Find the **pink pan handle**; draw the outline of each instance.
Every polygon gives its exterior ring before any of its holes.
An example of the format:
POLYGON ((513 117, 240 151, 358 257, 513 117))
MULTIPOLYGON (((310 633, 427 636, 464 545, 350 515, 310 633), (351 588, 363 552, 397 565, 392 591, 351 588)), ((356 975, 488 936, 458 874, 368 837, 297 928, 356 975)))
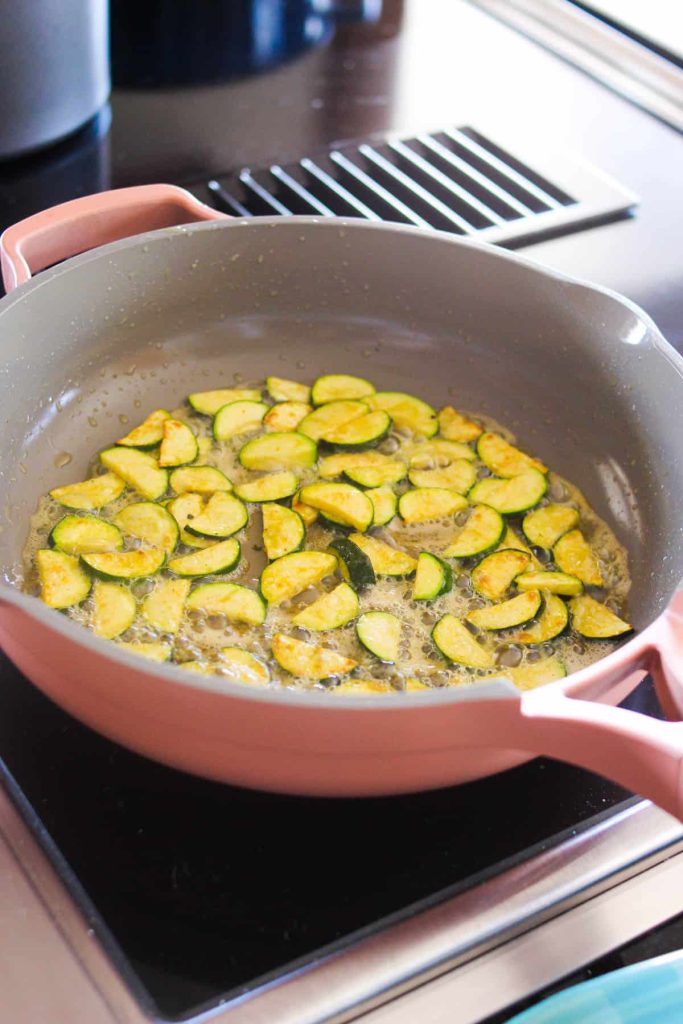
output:
POLYGON ((0 262, 4 287, 8 293, 29 279, 33 273, 67 258, 104 244, 147 231, 199 221, 223 219, 227 216, 202 203, 186 190, 172 185, 155 184, 132 187, 95 194, 67 202, 27 218, 6 229, 0 237, 0 262))

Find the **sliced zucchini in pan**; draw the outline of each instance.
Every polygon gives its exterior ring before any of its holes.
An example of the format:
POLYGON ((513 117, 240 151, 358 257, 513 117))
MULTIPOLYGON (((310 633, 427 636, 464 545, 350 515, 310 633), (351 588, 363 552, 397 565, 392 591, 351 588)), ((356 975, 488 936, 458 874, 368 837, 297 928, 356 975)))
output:
POLYGON ((208 500, 202 512, 187 522, 185 529, 189 533, 196 536, 211 538, 223 538, 228 537, 242 529, 248 521, 248 515, 246 507, 239 499, 230 494, 223 492, 216 492, 208 500))
POLYGON ((331 430, 327 430, 321 437, 321 441, 337 449, 359 451, 374 447, 380 443, 389 433, 391 426, 391 419, 385 411, 377 410, 358 417, 331 430))
POLYGON ((207 614, 224 614, 229 621, 241 622, 251 625, 261 625, 266 619, 266 606, 260 595, 250 588, 232 583, 212 582, 198 586, 189 596, 185 607, 189 609, 202 611, 207 614))
POLYGON ((376 538, 352 533, 348 539, 363 551, 367 556, 376 575, 381 576, 397 577, 411 575, 416 569, 417 563, 416 559, 409 555, 376 538))
POLYGON ((392 693, 396 692, 391 684, 378 680, 353 678, 344 681, 333 687, 329 688, 329 693, 334 695, 349 696, 371 696, 388 693, 392 693))
POLYGON ((550 551, 560 538, 579 524, 579 514, 577 510, 567 505, 551 504, 527 514, 523 519, 522 527, 527 540, 533 545, 550 551))
POLYGON ((163 567, 166 557, 166 553, 163 549, 150 548, 127 551, 85 554, 81 556, 81 562, 95 575, 103 579, 120 580, 130 580, 148 577, 156 573, 163 567))
POLYGON ((63 609, 82 603, 90 593, 91 580, 80 564, 78 558, 60 551, 49 549, 41 549, 36 554, 35 561, 41 587, 41 598, 50 608, 63 609))
POLYGON ((328 649, 311 645, 282 634, 276 634, 272 641, 272 652, 279 665, 287 672, 297 677, 319 680, 347 674, 357 666, 357 662, 328 649))
POLYGON ((68 515, 61 519, 52 530, 49 536, 49 544, 70 555, 79 555, 84 553, 117 550, 123 548, 123 539, 117 526, 93 516, 84 516, 68 515))
POLYGON ((368 555, 355 543, 347 538, 337 538, 330 543, 328 550, 337 557, 340 571, 344 579, 357 591, 372 585, 376 582, 375 571, 368 555))
POLYGON ((261 573, 260 589, 263 596, 269 604, 276 605, 288 600, 309 587, 319 583, 325 576, 333 574, 337 566, 337 560, 334 555, 317 551, 302 551, 286 555, 270 563, 261 573))
POLYGON ((543 592, 544 602, 543 608, 535 623, 510 637, 510 642, 528 645, 537 645, 551 640, 562 633, 568 625, 569 615, 566 603, 559 597, 549 592, 543 592))
POLYGON ((305 527, 301 516, 296 512, 279 504, 271 503, 266 503, 262 505, 263 525, 263 542, 265 551, 269 560, 274 560, 298 550, 302 547, 305 537, 305 527))
POLYGON ((453 579, 452 567, 442 559, 428 552, 423 552, 418 556, 416 573, 414 581, 412 594, 413 600, 433 600, 452 589, 453 579))
POLYGON ((346 625, 359 615, 359 602, 355 591, 346 582, 342 582, 330 592, 317 599, 296 615, 292 620, 295 625, 314 631, 328 631, 346 625))
POLYGON ((449 660, 455 663, 474 668, 486 669, 494 667, 495 662, 492 654, 482 647, 461 620, 451 614, 445 614, 436 624, 431 634, 434 642, 439 651, 449 660))
POLYGON ((476 440, 482 434, 482 428, 475 422, 468 419, 450 406, 446 406, 439 411, 438 418, 439 432, 444 439, 460 442, 468 442, 476 440))
POLYGON ((261 428, 263 418, 270 408, 265 403, 257 401, 236 401, 223 406, 219 409, 214 418, 213 429, 214 438, 218 441, 226 441, 237 436, 255 432, 261 428))
POLYGON ((434 487, 414 489, 406 492, 399 498, 398 505, 399 514, 406 523, 419 523, 441 519, 467 508, 468 503, 466 498, 454 491, 434 487))
POLYGON ((574 529, 565 534, 558 540, 553 549, 553 558, 560 570, 576 577, 586 585, 603 586, 604 582, 597 559, 595 555, 580 530, 574 529))
POLYGON ((606 639, 620 636, 632 631, 633 627, 628 623, 620 618, 603 604, 586 595, 582 595, 571 599, 569 603, 572 626, 575 630, 585 637, 595 639, 606 639))
POLYGON ((135 619, 137 607, 135 597, 128 588, 118 583, 98 581, 93 586, 93 610, 92 627, 95 634, 104 639, 112 639, 120 635, 130 627, 135 619))
POLYGON ((498 434, 489 432, 481 434, 477 442, 477 452, 481 460, 492 472, 498 476, 506 478, 514 477, 531 469, 544 473, 548 472, 547 467, 539 460, 529 456, 509 443, 498 434))
POLYGON ((532 508, 541 500, 547 489, 547 478, 536 469, 529 469, 510 479, 484 478, 473 487, 468 496, 472 502, 486 504, 503 514, 516 514, 532 508))
POLYGON ((380 409, 386 411, 390 416, 397 428, 408 430, 413 434, 428 438, 432 437, 437 431, 438 425, 435 410, 425 402, 411 395, 398 392, 379 392, 373 395, 368 396, 365 400, 372 409, 380 409))
POLYGON ((306 485, 300 492, 300 500, 306 504, 319 510, 327 519, 333 523, 351 527, 360 532, 365 532, 372 524, 374 516, 374 508, 370 499, 359 489, 349 484, 326 482, 306 485))
POLYGON ((198 551, 171 559, 168 564, 169 571, 183 577, 194 577, 227 573, 233 570, 239 562, 241 554, 241 548, 239 542, 234 538, 230 538, 198 551))
POLYGON ((159 466, 156 459, 148 453, 134 448, 115 447, 104 450, 100 454, 100 460, 105 467, 113 472, 145 498, 152 501, 159 499, 165 494, 168 486, 168 472, 159 466))
POLYGON ((330 455, 321 459, 318 468, 319 476, 324 479, 332 479, 347 473, 351 469, 389 466, 395 467, 397 459, 373 450, 361 452, 347 452, 330 455))
POLYGON ((482 554, 497 546, 505 530, 505 524, 499 512, 485 505, 474 505, 467 521, 455 538, 442 554, 446 557, 453 558, 467 558, 482 554))
POLYGON ((520 574, 514 581, 520 591, 532 589, 539 589, 563 596, 575 596, 583 593, 583 584, 578 578, 562 572, 548 571, 528 571, 520 574))
POLYGON ((219 653, 219 663, 221 667, 228 670, 228 674, 239 682, 254 685, 266 685, 270 680, 270 672, 267 666, 261 661, 248 652, 240 648, 230 646, 222 648, 219 653))
POLYGON ((137 502, 126 506, 118 512, 114 518, 114 523, 126 534, 134 537, 154 547, 163 549, 168 552, 173 551, 179 540, 179 530, 178 523, 170 512, 162 506, 153 502, 137 502))
POLYGON ((271 471, 298 467, 307 468, 315 465, 317 457, 317 445, 313 440, 298 432, 275 432, 257 437, 249 441, 240 449, 239 460, 242 466, 247 469, 261 471, 271 471))
POLYGON ((66 485, 52 489, 49 493, 52 498, 60 504, 70 509, 86 511, 100 508, 116 500, 123 492, 125 488, 125 481, 113 473, 107 473, 82 482, 66 485))
POLYGON ((388 663, 395 663, 399 657, 401 633, 401 622, 396 616, 390 613, 379 611, 372 611, 364 614, 359 618, 356 627, 358 639, 365 648, 382 661, 388 663))
POLYGON ((408 475, 410 482, 414 487, 437 488, 451 489, 461 494, 467 493, 475 483, 476 477, 476 469, 471 462, 463 460, 455 460, 445 467, 441 468, 413 468, 412 464, 408 475))
POLYGON ((298 428, 299 432, 317 442, 323 435, 340 427, 356 418, 366 415, 369 411, 368 407, 365 402, 352 400, 333 402, 317 408, 300 422, 298 428))
POLYGON ((274 502, 292 496, 298 489, 298 479, 291 470, 285 470, 259 478, 255 480, 246 482, 235 487, 235 494, 244 501, 253 503, 274 502))
POLYGON ((142 656, 154 661, 161 662, 165 662, 170 660, 172 651, 172 647, 170 643, 164 642, 131 642, 118 641, 116 646, 120 649, 133 654, 142 656))
POLYGON ((205 539, 188 534, 185 527, 188 522, 199 515, 204 510, 205 504, 203 495, 189 492, 182 494, 176 498, 169 501, 166 508, 172 514, 180 529, 180 539, 184 545, 200 548, 207 547, 213 542, 209 539, 205 539))
POLYGON ((385 486, 368 489, 365 493, 372 503, 374 512, 372 526, 377 527, 385 525, 393 519, 397 512, 398 503, 396 496, 389 486, 385 486))
POLYGON ((473 610, 466 616, 467 620, 477 627, 491 631, 505 629, 524 624, 534 618, 538 613, 542 605, 542 596, 539 590, 530 590, 501 603, 473 610))
POLYGON ((351 482, 367 488, 378 488, 383 485, 398 482, 405 478, 407 469, 404 463, 397 461, 389 461, 378 465, 352 466, 347 469, 344 474, 351 482))
MULTIPOLYGON (((471 574, 472 585, 479 594, 492 601, 496 601, 502 598, 514 580, 520 578, 529 563, 529 556, 522 551, 512 550, 501 550, 486 556, 473 570, 471 574)), ((523 587, 519 589, 532 589, 523 587)))
POLYGON ((512 669, 505 669, 504 676, 510 678, 517 688, 524 690, 529 690, 548 683, 564 678, 567 674, 565 666, 557 656, 552 656, 544 660, 529 664, 524 664, 512 669))
POLYGON ((270 396, 275 402, 292 401, 308 403, 310 399, 310 387, 301 383, 273 376, 266 377, 266 388, 270 396))
POLYGON ((511 549, 521 551, 528 555, 530 562, 530 566, 539 570, 541 569, 541 564, 528 546, 507 523, 504 533, 497 550, 511 549))
POLYGON ((217 670, 214 664, 197 660, 190 660, 192 661, 179 662, 177 667, 200 674, 214 676, 217 674, 217 670))
POLYGON ((214 467, 206 465, 179 468, 171 472, 169 481, 171 489, 177 494, 183 494, 187 492, 202 494, 211 494, 217 491, 232 491, 232 484, 222 471, 214 467))
POLYGON ((336 374, 318 377, 311 388, 311 401, 317 406, 336 401, 348 399, 361 399, 376 392, 375 387, 365 379, 350 375, 342 374, 336 374))
POLYGON ((189 426, 177 419, 169 418, 163 422, 163 434, 159 454, 159 466, 164 467, 178 467, 192 462, 198 457, 198 444, 196 436, 189 426))
POLYGON ((141 610, 142 617, 153 627, 165 633, 175 633, 179 630, 182 620, 186 600, 188 596, 191 584, 189 579, 167 579, 159 582, 154 589, 145 598, 142 603, 141 610))
POLYGON ((296 430, 302 419, 312 411, 311 406, 306 403, 289 401, 278 403, 269 409, 263 419, 263 425, 268 431, 277 432, 287 432, 296 430))
POLYGON ((417 442, 404 446, 401 451, 401 457, 408 458, 411 468, 420 469, 431 469, 441 467, 457 460, 475 461, 476 457, 475 451, 467 444, 440 438, 434 438, 428 441, 417 442))
POLYGON ((163 435, 163 423, 172 417, 169 411, 162 409, 156 409, 142 423, 116 442, 119 445, 146 449, 154 447, 162 441, 163 435))
POLYGON ((190 394, 188 398, 188 403, 198 413, 209 416, 213 416, 225 405, 239 401, 261 401, 261 389, 242 388, 213 390, 190 394))
POLYGON ((311 526, 319 518, 319 511, 300 501, 299 492, 292 498, 291 509, 300 515, 306 527, 311 526))

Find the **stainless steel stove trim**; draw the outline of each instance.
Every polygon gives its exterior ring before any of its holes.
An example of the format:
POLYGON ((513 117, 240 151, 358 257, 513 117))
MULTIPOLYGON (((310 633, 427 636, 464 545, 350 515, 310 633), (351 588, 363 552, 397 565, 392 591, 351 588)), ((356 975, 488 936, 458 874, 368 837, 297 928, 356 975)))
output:
POLYGON ((683 132, 683 70, 650 50, 643 44, 621 33, 592 15, 562 0, 469 0, 473 4, 519 31, 674 128, 683 132))
MULTIPOLYGON (((602 953, 607 932, 611 949, 634 936, 639 922, 631 915, 602 914, 603 928, 582 934, 583 942, 565 942, 563 924, 581 919, 576 910, 601 905, 650 876, 654 867, 673 857, 683 874, 683 825, 643 801, 575 836, 558 848, 548 850, 474 888, 325 957, 285 978, 200 1015, 193 1020, 218 1024, 328 1024, 350 1020, 370 1011, 368 1024, 383 1004, 397 1014, 410 991, 430 999, 450 980, 463 1007, 476 967, 506 963, 512 981, 508 1002, 548 983, 553 972, 568 973, 602 953), (524 979, 516 950, 531 948, 550 927, 563 935, 561 964, 547 962, 524 979)), ((5 792, 0 791, 0 878, 13 881, 4 887, 3 914, 12 913, 13 927, 0 930, 0 982, 4 1005, 14 1007, 13 1024, 43 1020, 48 1024, 86 1024, 83 1007, 88 1007, 87 1024, 140 1024, 153 1018, 137 1001, 5 792), (60 1017, 44 1016, 44 1006, 65 1007, 60 1017), (32 968, 40 962, 40 981, 32 968), (46 970, 52 964, 69 966, 46 970)), ((683 910, 683 885, 677 886, 642 913, 640 933, 683 910)), ((394 1019, 386 1016, 376 1018, 377 1024, 394 1019)))

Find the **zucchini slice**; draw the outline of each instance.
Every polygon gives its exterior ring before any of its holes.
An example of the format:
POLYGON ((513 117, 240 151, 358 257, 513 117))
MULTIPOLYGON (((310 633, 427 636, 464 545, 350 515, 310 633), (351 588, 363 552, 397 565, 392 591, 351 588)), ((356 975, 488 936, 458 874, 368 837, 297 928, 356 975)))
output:
POLYGON ((396 692, 391 684, 377 680, 352 678, 352 679, 346 680, 329 689, 330 694, 352 696, 365 696, 396 692))
POLYGON ((49 493, 50 497, 65 507, 75 510, 86 511, 98 509, 116 500, 123 492, 125 488, 125 481, 113 473, 107 473, 78 483, 66 485, 52 489, 49 493))
POLYGON ((399 659, 401 632, 401 622, 396 616, 390 613, 379 611, 371 611, 360 616, 356 625, 357 638, 365 648, 382 661, 388 663, 394 663, 399 659))
POLYGON ((316 379, 311 389, 311 400, 316 407, 330 402, 348 399, 361 399, 376 392, 375 387, 365 379, 355 376, 343 374, 335 374, 320 377, 316 379))
POLYGON ((478 482, 469 493, 469 497, 472 502, 486 504, 503 514, 514 514, 526 511, 537 505, 547 490, 547 481, 545 476, 536 469, 529 469, 510 479, 484 478, 478 482))
POLYGON ((605 639, 617 637, 632 631, 633 627, 628 623, 609 610, 606 606, 586 595, 581 595, 570 600, 569 605, 571 613, 572 627, 583 636, 592 639, 605 639))
POLYGON ((100 454, 100 459, 103 465, 122 479, 145 498, 152 501, 159 499, 165 494, 168 486, 168 472, 159 466, 156 459, 148 453, 135 448, 115 447, 104 450, 100 454))
POLYGON ((177 419, 169 418, 163 422, 163 437, 161 443, 159 455, 159 467, 178 467, 192 462, 198 457, 198 444, 196 436, 189 426, 177 419))
POLYGON ((198 413, 209 416, 213 416, 225 405, 239 401, 261 401, 261 389, 242 388, 213 390, 190 394, 188 398, 188 403, 198 413))
POLYGON ((318 680, 347 674, 357 666, 357 662, 328 649, 311 645, 282 634, 276 634, 272 641, 272 652, 279 665, 287 672, 297 677, 318 680))
POLYGON ((330 592, 317 599, 296 615, 292 620, 295 625, 314 631, 329 631, 348 624, 359 615, 359 602, 355 591, 346 582, 342 582, 330 592))
POLYGON ((377 465, 357 466, 349 467, 344 474, 350 481, 363 487, 374 489, 379 488, 383 485, 398 482, 405 478, 407 469, 404 463, 396 461, 389 462, 377 465))
POLYGON ((93 610, 92 627, 95 634, 104 639, 113 639, 127 630, 132 624, 136 615, 136 601, 134 596, 128 588, 117 583, 110 582, 96 581, 93 588, 93 610))
POLYGON ((81 562, 95 575, 106 580, 132 580, 151 576, 157 572, 163 567, 166 557, 166 553, 163 549, 149 548, 128 551, 85 554, 81 556, 81 562))
POLYGON ((189 492, 200 494, 212 494, 218 491, 232 491, 232 484, 222 471, 212 466, 203 465, 180 468, 173 471, 170 475, 169 483, 172 490, 177 494, 183 494, 189 492))
POLYGON ((239 499, 230 494, 223 492, 216 492, 208 500, 202 512, 187 522, 185 529, 189 533, 196 536, 211 538, 223 538, 228 537, 242 529, 248 521, 248 515, 246 507, 239 499))
POLYGON ((441 519, 467 508, 468 503, 466 498, 454 491, 434 487, 414 489, 406 492, 399 498, 398 505, 399 514, 406 523, 419 523, 441 519))
POLYGON ((298 477, 290 470, 284 470, 260 478, 256 480, 246 482, 235 487, 235 494, 244 501, 253 503, 274 502, 291 496, 298 490, 298 477))
POLYGON ((367 404, 361 401, 349 400, 329 403, 316 409, 301 421, 298 428, 299 432, 317 442, 323 435, 340 427, 356 418, 363 416, 369 412, 367 404))
POLYGON ((266 377, 266 388, 270 396, 275 402, 292 401, 308 403, 310 399, 310 387, 301 383, 273 376, 266 377))
POLYGON ((536 645, 552 640, 566 629, 569 619, 569 613, 566 603, 559 597, 549 592, 543 592, 544 604, 541 614, 537 618, 536 622, 510 637, 510 642, 528 645, 536 645))
POLYGON ((450 489, 462 494, 467 493, 472 487, 476 479, 476 469, 471 462, 464 460, 455 460, 447 466, 442 468, 420 469, 411 467, 408 475, 410 482, 414 487, 427 488, 439 488, 450 489))
POLYGON ((515 582, 519 590, 540 589, 555 594, 566 596, 577 596, 583 592, 583 584, 578 578, 562 572, 546 571, 525 571, 515 578, 515 582))
POLYGON ((482 647, 461 620, 450 614, 446 614, 439 619, 432 631, 432 638, 437 648, 449 661, 473 668, 486 669, 494 667, 495 663, 493 655, 482 647))
POLYGON ((270 408, 263 418, 263 425, 269 432, 286 432, 295 431, 300 423, 312 410, 311 406, 302 402, 287 401, 278 403, 270 408))
POLYGON ((309 587, 319 583, 325 576, 333 574, 337 565, 336 557, 331 554, 317 551, 303 551, 286 555, 270 563, 262 572, 260 582, 260 589, 263 596, 269 604, 276 605, 288 600, 309 587))
POLYGON ((466 616, 467 620, 476 626, 489 631, 500 630, 521 625, 536 617, 542 605, 542 596, 540 590, 530 590, 514 597, 502 603, 476 609, 466 616))
POLYGON ((544 474, 548 472, 548 468, 539 460, 528 455, 509 443, 498 434, 488 432, 481 434, 477 442, 477 453, 482 462, 496 475, 505 478, 514 477, 531 469, 536 470, 544 474))
POLYGON ((377 410, 356 418, 347 423, 326 432, 321 436, 320 440, 336 449, 360 451, 377 446, 388 434, 391 428, 391 419, 385 411, 377 410))
POLYGON ((567 505, 551 504, 527 514, 524 518, 522 528, 527 539, 531 544, 550 551, 560 538, 579 524, 579 514, 577 510, 567 505))
POLYGON ((63 609, 81 603, 88 596, 91 586, 91 580, 81 566, 77 557, 53 549, 41 549, 36 554, 35 561, 41 587, 41 598, 50 608, 63 609))
POLYGON ((258 401, 236 401, 223 406, 219 409, 214 418, 213 427, 214 438, 218 441, 227 441, 234 437, 255 432, 261 428, 263 419, 269 408, 265 403, 258 401))
POLYGON ((497 550, 511 549, 521 551, 528 555, 530 566, 541 571, 541 564, 528 546, 507 523, 504 533, 497 550))
POLYGON ((153 547, 163 549, 168 552, 173 551, 179 540, 179 530, 178 523, 170 512, 162 506, 153 502, 137 502, 126 506, 117 513, 113 520, 123 533, 136 538, 153 547))
POLYGON ((142 603, 141 610, 142 617, 153 627, 165 633, 175 633, 179 630, 182 620, 185 605, 190 589, 190 579, 166 579, 159 582, 154 589, 145 598, 142 603))
POLYGON ((319 463, 318 470, 319 476, 324 479, 331 479, 346 474, 348 470, 359 468, 379 467, 396 465, 396 459, 392 457, 373 450, 362 452, 352 452, 335 454, 322 458, 319 463))
POLYGON ((328 551, 334 554, 338 560, 339 569, 343 578, 357 591, 372 585, 376 582, 375 571, 368 555, 356 544, 347 538, 337 538, 330 543, 328 551))
POLYGON ((219 653, 219 665, 223 668, 228 670, 228 675, 241 683, 252 685, 266 685, 271 679, 269 668, 261 661, 248 652, 240 648, 228 646, 221 649, 219 653))
MULTIPOLYGON (((481 595, 491 601, 496 601, 503 597, 514 580, 519 579, 529 564, 529 556, 519 550, 499 550, 485 557, 474 569, 471 574, 471 579, 474 589, 481 595)), ((533 589, 523 587, 519 589, 533 589)))
POLYGON ((372 524, 374 516, 374 506, 364 492, 349 484, 326 482, 306 485, 300 492, 300 499, 306 504, 319 510, 327 519, 333 523, 351 527, 360 532, 365 532, 372 524))
POLYGON ((411 575, 416 569, 417 563, 416 559, 409 555, 376 538, 352 533, 348 539, 363 551, 367 556, 374 572, 378 576, 398 577, 411 575))
POLYGON ((407 458, 412 469, 433 469, 457 460, 475 461, 476 453, 468 444, 440 438, 435 438, 428 441, 413 443, 405 446, 401 451, 401 457, 407 458))
POLYGON ((165 642, 131 642, 117 641, 117 647, 127 652, 145 657, 151 660, 159 662, 165 662, 170 660, 172 651, 172 644, 165 642))
POLYGON ((153 448, 163 440, 163 425, 166 420, 171 418, 171 413, 163 409, 156 409, 144 421, 125 436, 115 443, 122 446, 136 447, 144 449, 153 448))
POLYGON ((200 514, 204 508, 204 500, 201 494, 189 492, 181 495, 177 498, 170 500, 166 506, 168 511, 172 514, 180 529, 180 539, 184 545, 199 548, 210 546, 213 541, 194 536, 186 531, 185 526, 189 521, 200 514))
POLYGON ((192 660, 178 663, 178 667, 190 671, 200 674, 215 676, 217 672, 216 666, 210 663, 197 660, 192 660))
POLYGON ((567 673, 564 665, 558 657, 553 655, 545 660, 530 664, 524 664, 512 669, 504 669, 504 677, 509 677, 519 690, 529 690, 545 684, 553 682, 566 677, 567 673))
POLYGON ((585 585, 603 586, 604 582, 597 559, 580 530, 574 529, 565 534, 558 540, 553 549, 553 559, 562 572, 575 576, 585 585))
POLYGON ((453 574, 451 566, 440 558, 428 552, 421 552, 418 557, 416 573, 413 586, 412 599, 426 601, 433 600, 452 589, 453 579, 453 574))
POLYGON ((269 472, 275 470, 301 467, 306 468, 314 466, 317 458, 317 446, 314 441, 298 432, 283 433, 275 432, 257 437, 249 441, 239 450, 239 463, 246 469, 269 472))
POLYGON ((251 625, 261 625, 266 619, 266 604, 256 591, 244 586, 232 583, 211 582, 199 586, 194 589, 187 600, 186 607, 195 610, 200 610, 208 614, 224 614, 229 621, 242 622, 251 625))
POLYGON ((117 526, 104 520, 91 516, 68 515, 61 519, 52 530, 49 536, 49 544, 68 554, 77 556, 84 553, 117 550, 123 548, 123 539, 117 526))
POLYGON ((398 392, 380 392, 367 397, 366 402, 373 409, 380 409, 388 413, 397 428, 408 430, 414 435, 419 435, 425 438, 430 438, 437 432, 438 426, 435 410, 425 402, 411 395, 398 392))
POLYGON ((365 494, 371 501, 373 505, 373 518, 372 527, 378 527, 385 525, 391 521, 397 513, 398 502, 396 496, 389 486, 385 486, 368 489, 365 494))
POLYGON ((468 442, 476 440, 482 434, 482 427, 475 422, 465 417, 450 406, 446 406, 439 411, 438 418, 439 432, 443 438, 458 442, 468 442))
POLYGON ((303 545, 305 537, 305 527, 302 517, 296 512, 279 504, 271 503, 266 503, 262 505, 263 525, 263 542, 266 555, 272 561, 281 557, 299 550, 303 545))
POLYGON ((291 505, 292 510, 298 513, 301 517, 306 527, 310 526, 319 518, 319 511, 300 501, 299 494, 293 497, 291 505))
POLYGON ((505 530, 504 521, 500 513, 486 505, 474 505, 467 521, 455 538, 443 553, 444 557, 455 558, 467 558, 482 554, 497 546, 505 530))
POLYGON ((193 577, 227 573, 233 570, 239 562, 241 554, 240 543, 234 538, 230 538, 187 555, 179 556, 170 560, 167 566, 170 572, 183 577, 193 577))

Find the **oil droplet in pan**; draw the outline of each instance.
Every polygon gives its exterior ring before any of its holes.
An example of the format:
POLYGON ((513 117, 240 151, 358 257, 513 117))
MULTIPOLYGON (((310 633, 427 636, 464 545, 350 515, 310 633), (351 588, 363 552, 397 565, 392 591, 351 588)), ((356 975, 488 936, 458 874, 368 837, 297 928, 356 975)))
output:
POLYGON ((54 461, 54 465, 58 468, 62 468, 66 466, 71 462, 73 457, 71 453, 65 451, 61 451, 55 456, 54 461))

